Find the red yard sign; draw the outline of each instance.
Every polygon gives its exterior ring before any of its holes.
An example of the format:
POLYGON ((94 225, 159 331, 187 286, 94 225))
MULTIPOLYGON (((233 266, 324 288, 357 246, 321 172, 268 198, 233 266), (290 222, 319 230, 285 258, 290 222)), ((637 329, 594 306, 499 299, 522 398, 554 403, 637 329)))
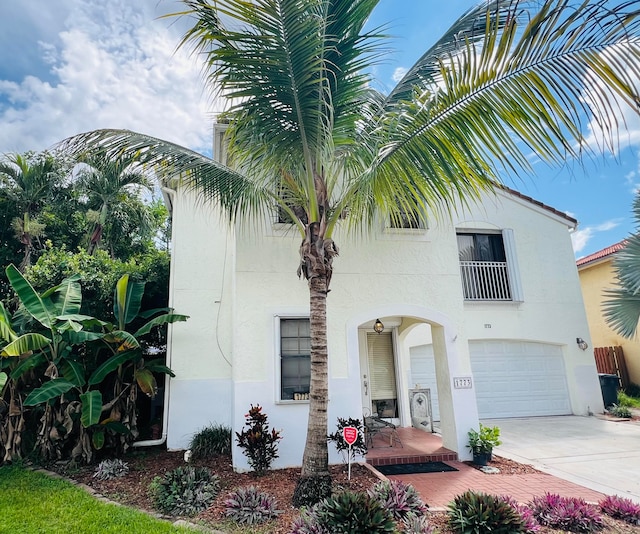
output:
POLYGON ((357 428, 353 427, 344 427, 343 430, 343 437, 345 441, 349 446, 353 445, 356 441, 358 436, 358 432, 357 428))

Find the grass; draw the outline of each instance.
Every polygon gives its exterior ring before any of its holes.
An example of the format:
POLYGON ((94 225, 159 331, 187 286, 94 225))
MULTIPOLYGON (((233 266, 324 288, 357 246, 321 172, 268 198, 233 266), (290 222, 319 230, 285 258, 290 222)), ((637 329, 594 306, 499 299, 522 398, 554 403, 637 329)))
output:
POLYGON ((103 534, 135 534, 194 533, 190 529, 174 526, 168 522, 156 519, 144 513, 122 506, 100 502, 83 490, 63 480, 52 478, 42 473, 32 471, 16 466, 0 466, 0 531, 15 534, 76 534, 96 532, 103 534))

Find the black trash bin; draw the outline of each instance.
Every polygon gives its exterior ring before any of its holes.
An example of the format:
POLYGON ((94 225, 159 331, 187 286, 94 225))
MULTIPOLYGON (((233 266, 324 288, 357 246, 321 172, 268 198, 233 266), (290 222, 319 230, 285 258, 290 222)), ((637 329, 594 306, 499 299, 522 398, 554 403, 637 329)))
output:
POLYGON ((618 377, 617 375, 609 374, 599 374, 599 379, 605 408, 617 403, 618 377))

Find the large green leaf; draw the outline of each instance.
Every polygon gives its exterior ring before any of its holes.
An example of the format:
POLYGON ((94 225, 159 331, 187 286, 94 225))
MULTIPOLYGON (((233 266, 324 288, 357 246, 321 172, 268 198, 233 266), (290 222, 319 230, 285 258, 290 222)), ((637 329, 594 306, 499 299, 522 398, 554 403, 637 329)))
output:
POLYGON ((140 308, 145 284, 141 282, 129 282, 129 275, 124 275, 119 280, 116 285, 114 296, 114 311, 120 330, 124 330, 126 324, 128 324, 138 315, 140 308))
POLYGON ((44 354, 40 352, 38 352, 24 359, 11 371, 10 375, 12 379, 17 380, 23 374, 27 371, 36 367, 41 364, 45 363, 47 360, 44 354))
POLYGON ((54 305, 58 315, 76 314, 80 312, 82 300, 82 295, 79 274, 74 276, 64 279, 50 296, 51 301, 54 305))
POLYGON ((137 351, 128 351, 112 356, 96 369, 89 378, 88 383, 91 385, 99 384, 110 373, 116 370, 121 365, 134 359, 140 355, 137 351))
POLYGON ((120 434, 128 435, 132 433, 129 428, 119 421, 107 420, 101 423, 108 429, 120 434))
POLYGON ((94 431, 92 437, 92 442, 94 449, 99 450, 101 450, 104 445, 105 439, 105 434, 103 429, 102 429, 94 431))
POLYGON ((10 314, 6 310, 1 301, 0 304, 0 339, 10 342, 14 340, 18 337, 14 331, 12 327, 12 322, 10 314))
POLYGON ((172 377, 176 376, 170 368, 166 366, 164 359, 157 359, 151 360, 149 361, 145 361, 144 368, 148 369, 153 372, 168 374, 172 377))
POLYGON ((134 333, 134 336, 137 338, 142 336, 148 333, 155 327, 170 323, 185 321, 189 318, 189 316, 178 314, 171 313, 167 313, 156 317, 149 321, 134 333))
POLYGON ((0 350, 0 356, 5 357, 20 356, 27 353, 37 351, 49 346, 52 340, 38 333, 31 333, 27 334, 24 334, 5 346, 0 350))
POLYGON ((5 385, 8 379, 8 375, 6 373, 2 372, 0 372, 0 392, 1 392, 5 385))
POLYGON ((125 331, 120 330, 116 330, 108 333, 103 336, 103 340, 108 343, 118 345, 117 350, 119 352, 132 349, 139 348, 139 343, 133 334, 125 331))
POLYGON ((27 312, 45 327, 51 329, 53 326, 53 318, 55 314, 47 306, 43 300, 29 283, 13 264, 7 267, 5 271, 12 287, 17 294, 20 300, 27 312))
POLYGON ((85 372, 83 366, 78 362, 73 360, 65 359, 62 364, 61 367, 63 377, 72 383, 77 387, 81 387, 86 383, 85 376, 85 372))
POLYGON ((100 391, 96 390, 92 390, 80 395, 80 399, 82 404, 81 421, 82 425, 86 428, 99 423, 102 409, 102 395, 100 391))
POLYGON ((46 402, 67 392, 73 388, 74 384, 65 379, 58 378, 50 381, 30 393, 24 401, 24 406, 34 406, 46 402))
POLYGON ((154 398, 157 392, 157 385, 156 380, 152 372, 149 369, 144 368, 140 369, 136 369, 134 373, 134 378, 137 382, 139 387, 145 394, 151 398, 154 398))
POLYGON ((81 344, 86 342, 90 342, 102 339, 106 334, 99 332, 90 332, 83 330, 78 332, 73 331, 69 331, 64 334, 65 339, 67 339, 69 343, 74 345, 81 344))

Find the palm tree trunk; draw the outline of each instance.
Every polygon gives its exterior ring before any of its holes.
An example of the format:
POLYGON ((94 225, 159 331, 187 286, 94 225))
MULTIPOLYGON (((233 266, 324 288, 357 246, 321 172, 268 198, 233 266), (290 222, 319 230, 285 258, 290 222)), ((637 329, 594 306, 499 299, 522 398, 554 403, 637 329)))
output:
POLYGON ((328 367, 326 303, 332 272, 332 259, 338 252, 332 240, 325 240, 317 231, 317 223, 312 223, 307 229, 307 235, 301 246, 301 272, 308 280, 310 295, 310 320, 311 350, 310 359, 311 369, 309 414, 306 443, 303 458, 302 470, 293 495, 293 502, 295 506, 309 505, 313 504, 331 495, 331 479, 328 467, 328 447, 327 443, 328 425, 327 411, 328 399, 328 367))

